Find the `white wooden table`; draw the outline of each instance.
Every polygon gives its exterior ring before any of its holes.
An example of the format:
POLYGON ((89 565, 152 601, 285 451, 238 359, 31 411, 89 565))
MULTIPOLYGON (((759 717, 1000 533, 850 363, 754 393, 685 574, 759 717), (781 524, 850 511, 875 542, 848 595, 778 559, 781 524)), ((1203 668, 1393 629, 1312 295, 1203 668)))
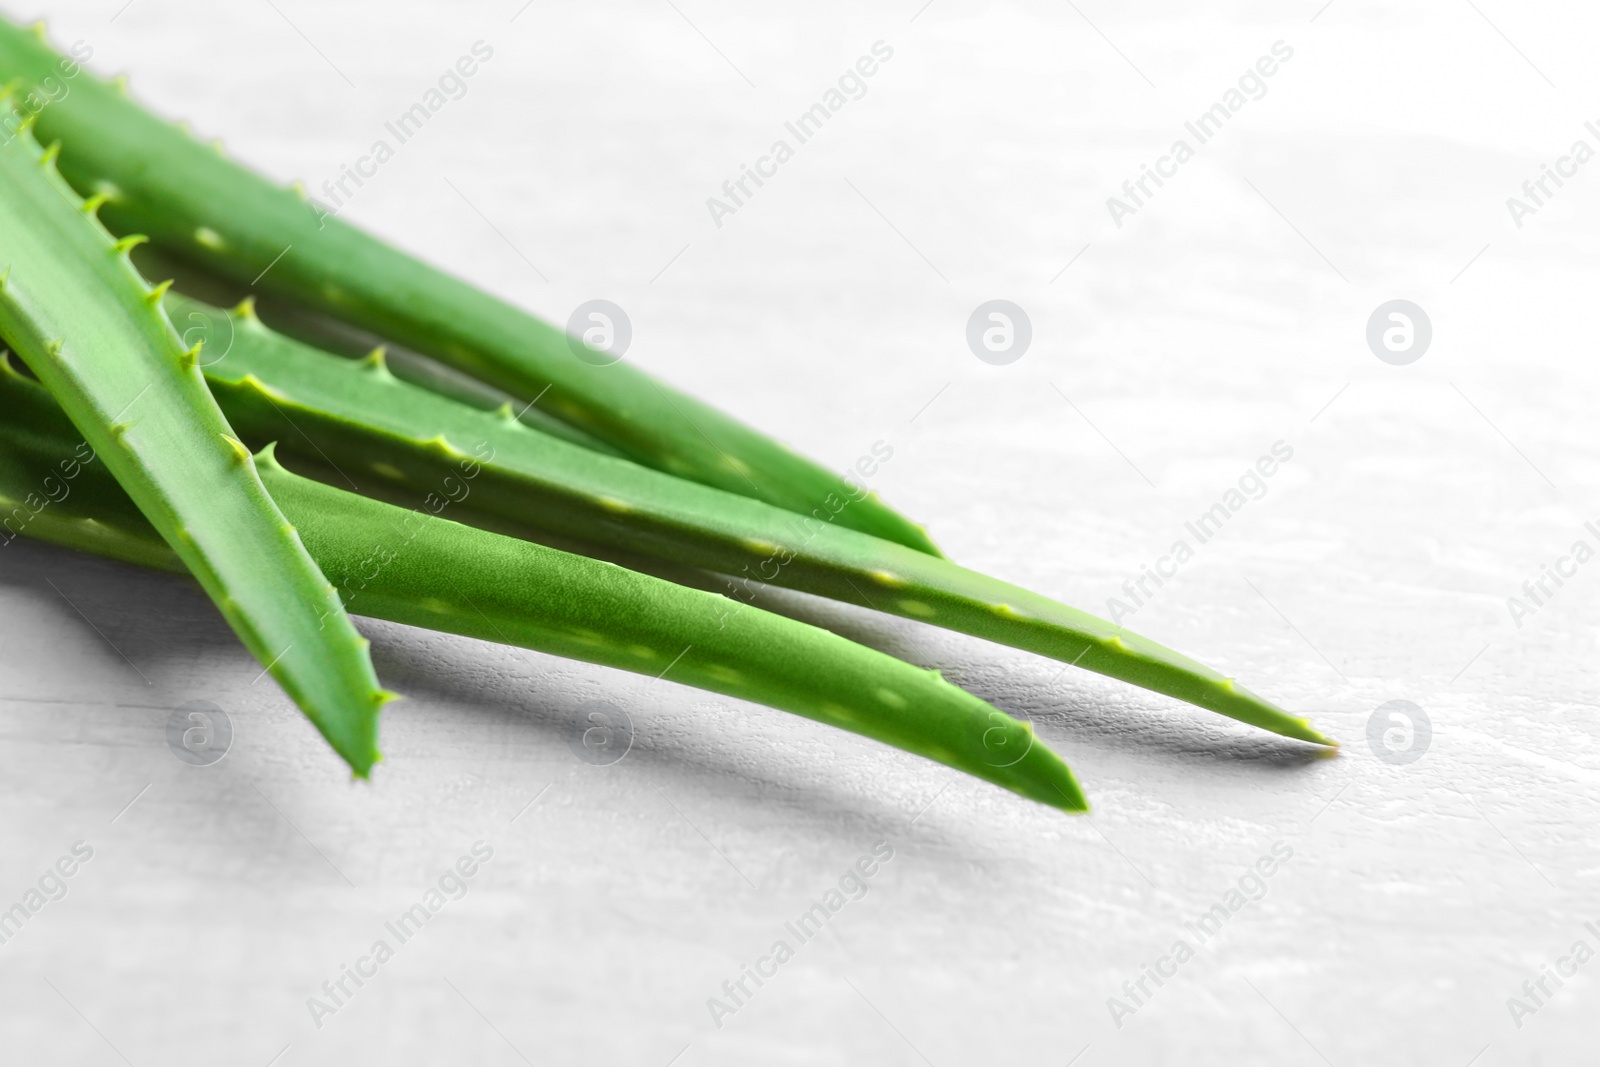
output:
POLYGON ((1194 553, 1124 621, 1241 679, 1347 742, 1336 761, 1129 687, 930 628, 785 595, 786 608, 929 666, 1033 722, 1077 770, 1097 810, 1071 819, 925 762, 788 715, 629 675, 362 619, 385 683, 409 698, 385 710, 382 766, 356 785, 194 588, 178 580, 20 542, 0 551, 0 908, 46 892, 0 951, 0 1046, 16 1064, 673 1063, 1496 1065, 1581 1062, 1594 1036, 1597 933, 1596 567, 1584 567, 1520 621, 1507 607, 1599 517, 1592 317, 1600 167, 1580 167, 1517 227, 1505 201, 1593 132, 1595 12, 1578 4, 1216 4, 1203 16, 1183 5, 905 4, 463 3, 49 2, 57 43, 91 42, 95 72, 130 71, 135 94, 281 179, 334 180, 479 39, 494 56, 342 209, 347 216, 559 322, 586 299, 615 300, 632 318, 631 359, 842 469, 881 440, 894 450, 876 486, 964 562, 1098 612, 1185 538, 1194 553), (881 40, 893 55, 731 215, 706 205, 881 40), (1432 322, 1432 345, 1415 363, 1390 365, 1366 346, 1368 316, 1393 299, 1413 300, 1432 322), (234 731, 225 759, 196 767, 168 748, 168 719, 190 700, 222 707, 234 731), (1033 337, 1021 359, 994 366, 967 349, 967 318, 993 298, 1024 309, 1033 337), (596 699, 627 712, 635 734, 625 759, 600 767, 574 755, 575 712, 596 699), (1367 740, 1376 709, 1398 699, 1423 709, 1432 735, 1410 763, 1367 740), (1185 531, 1279 442, 1293 452, 1203 545, 1185 531), (1186 130, 1281 41, 1293 52, 1202 146, 1186 130), (788 929, 882 841, 867 889, 803 944, 788 929), (1171 172, 1117 227, 1106 204, 1144 164, 1171 172), (451 898, 403 943, 388 928, 444 877, 451 898), (746 964, 776 973, 734 1000, 746 964), (1160 163, 1187 136, 1194 158, 1160 163))

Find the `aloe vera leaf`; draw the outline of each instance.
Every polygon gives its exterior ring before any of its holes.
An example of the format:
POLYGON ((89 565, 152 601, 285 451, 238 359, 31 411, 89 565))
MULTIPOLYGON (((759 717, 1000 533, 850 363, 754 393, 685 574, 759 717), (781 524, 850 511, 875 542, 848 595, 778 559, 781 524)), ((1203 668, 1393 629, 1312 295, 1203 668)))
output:
MULTIPOLYGON (((566 333, 315 208, 302 193, 275 185, 136 105, 118 87, 80 71, 71 81, 69 92, 39 112, 40 133, 63 143, 61 171, 79 190, 108 196, 103 218, 117 232, 144 234, 167 252, 396 340, 575 424, 645 465, 805 514, 850 487, 845 480, 703 403, 623 363, 595 367, 577 356, 566 333)), ((44 43, 43 37, 0 20, 0 78, 21 78, 28 86, 59 75, 61 59, 44 43)), ((868 495, 838 519, 840 523, 936 555, 938 550, 922 529, 868 495)))
MULTIPOLYGON (((115 242, 55 170, 51 158, 25 128, 0 144, 0 332, 65 409, 86 441, 200 582, 239 637, 361 778, 377 758, 377 711, 392 696, 379 689, 365 641, 348 620, 335 593, 259 480, 252 459, 214 403, 196 363, 199 349, 185 349, 160 302, 161 291, 149 288, 128 260, 129 240, 115 242)), ((9 102, 0 98, 0 114, 8 114, 9 102)))
MULTIPOLYGON (((927 757, 1066 812, 1087 810, 1087 804, 1068 767, 1022 723, 938 676, 815 627, 754 608, 728 616, 725 597, 683 587, 617 566, 376 501, 297 476, 275 462, 270 445, 255 462, 265 484, 301 533, 307 548, 355 609, 372 616, 624 669, 779 708, 927 757)), ((22 502, 47 478, 62 479, 62 460, 73 455, 72 428, 40 387, 0 368, 0 393, 10 417, 0 425, 0 542, 17 533, 149 566, 181 571, 182 566, 107 474, 92 463, 75 468, 60 501, 32 510, 22 502)))
MULTIPOLYGON (((495 411, 510 403, 518 419, 537 429, 604 454, 621 457, 625 454, 573 425, 545 413, 538 405, 516 401, 508 394, 441 363, 307 309, 270 298, 259 304, 248 287, 226 282, 183 261, 164 256, 146 244, 134 249, 133 261, 146 278, 174 278, 176 287, 215 307, 228 306, 248 298, 270 328, 321 350, 359 359, 377 348, 383 348, 387 365, 396 377, 481 410, 495 411)), ((213 318, 197 309, 173 320, 185 337, 207 335, 213 318)), ((225 336, 207 341, 219 350, 225 349, 230 340, 225 336)))
POLYGON ((620 549, 859 604, 1024 649, 1157 691, 1285 736, 1325 745, 1332 743, 1306 723, 1204 666, 1139 635, 1047 598, 940 559, 831 523, 827 507, 807 518, 558 441, 500 415, 470 409, 393 378, 378 354, 361 363, 330 356, 278 334, 255 319, 248 303, 226 313, 173 292, 165 298, 177 318, 206 320, 229 341, 226 353, 204 368, 209 386, 233 424, 252 442, 280 441, 280 447, 318 463, 332 463, 357 476, 374 474, 424 493, 441 487, 466 449, 481 454, 482 474, 473 482, 469 506, 528 526, 620 549))

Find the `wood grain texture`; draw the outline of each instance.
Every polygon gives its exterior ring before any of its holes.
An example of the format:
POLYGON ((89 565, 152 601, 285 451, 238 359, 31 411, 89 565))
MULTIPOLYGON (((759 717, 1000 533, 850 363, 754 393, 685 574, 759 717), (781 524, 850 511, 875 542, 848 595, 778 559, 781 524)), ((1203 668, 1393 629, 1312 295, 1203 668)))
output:
POLYGON ((965 638, 783 594, 773 600, 910 658, 1033 720, 1090 788, 1094 821, 1067 819, 834 730, 670 685, 362 620, 383 682, 410 698, 385 710, 383 765, 355 787, 193 587, 21 542, 0 548, 0 905, 10 906, 80 839, 95 854, 0 952, 0 1044, 32 1064, 136 1063, 345 1063, 925 1063, 1135 1064, 1505 1064, 1578 1061, 1592 1038, 1588 967, 1516 1027, 1506 1001, 1569 952, 1595 914, 1595 577, 1584 567, 1518 629, 1505 604, 1580 537, 1600 495, 1587 317, 1597 234, 1584 170, 1517 230, 1504 201, 1587 132, 1541 77, 1591 100, 1593 16, 1572 5, 1529 11, 1426 10, 1158 6, 1137 15, 1039 4, 884 8, 697 5, 555 7, 390 5, 177 6, 140 0, 110 24, 110 4, 49 4, 57 40, 92 39, 97 71, 132 70, 134 91, 282 179, 336 176, 477 37, 493 40, 500 57, 351 202, 351 216, 555 321, 599 295, 629 310, 638 364, 843 470, 880 438, 895 448, 877 486, 961 562, 1091 609, 1139 576, 1278 439, 1295 454, 1129 623, 1241 679, 1346 742, 1340 760, 1301 762, 1286 745, 1161 698, 965 638), (897 57, 739 213, 715 228, 703 203, 881 37, 897 57), (1104 203, 1280 38, 1296 51, 1255 100, 1119 230, 1104 203), (495 857, 319 1031, 305 1006, 479 839, 495 857), (896 856, 720 1030, 705 1007, 880 839, 896 856), (166 747, 167 717, 187 700, 211 700, 232 716, 235 748, 214 767, 186 767, 166 747), (1029 311, 1034 348, 1005 368, 975 360, 962 334, 973 307, 1001 296, 1029 311), (1371 310, 1403 296, 1432 316, 1433 349, 1409 368, 1381 364, 1363 342, 1371 310), (1379 761, 1365 739, 1373 709, 1396 698, 1424 707, 1435 728, 1429 751, 1406 767, 1379 761), (636 732, 627 758, 599 768, 573 755, 579 707, 595 699, 627 711, 636 732), (1294 853, 1204 946, 1188 931, 1280 840, 1294 853), (1198 952, 1118 1029, 1106 1005, 1183 936, 1198 952))

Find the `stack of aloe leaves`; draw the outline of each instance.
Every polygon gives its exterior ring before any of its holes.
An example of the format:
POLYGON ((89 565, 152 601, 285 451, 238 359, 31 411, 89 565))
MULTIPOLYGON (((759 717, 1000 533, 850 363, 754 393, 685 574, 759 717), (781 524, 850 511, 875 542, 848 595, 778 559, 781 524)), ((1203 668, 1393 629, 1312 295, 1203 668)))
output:
POLYGON ((47 46, 43 31, 0 23, 0 336, 15 355, 0 363, 0 542, 22 535, 195 578, 248 648, 360 778, 378 761, 377 717, 388 700, 349 612, 617 667, 796 713, 926 757, 1063 811, 1088 810, 1071 770, 1020 721, 927 670, 752 603, 751 582, 781 586, 940 626, 1060 660, 1316 746, 1334 744, 1303 721, 1194 661, 1116 625, 945 560, 924 532, 856 485, 626 364, 577 358, 568 335, 321 212, 298 190, 274 185, 129 100, 124 83, 102 81, 47 46), (350 357, 348 337, 383 338, 420 358, 350 357), (155 266, 171 267, 185 291, 145 279, 155 266), (227 311, 199 297, 248 293, 227 311), (708 574, 737 595, 708 592, 708 574))

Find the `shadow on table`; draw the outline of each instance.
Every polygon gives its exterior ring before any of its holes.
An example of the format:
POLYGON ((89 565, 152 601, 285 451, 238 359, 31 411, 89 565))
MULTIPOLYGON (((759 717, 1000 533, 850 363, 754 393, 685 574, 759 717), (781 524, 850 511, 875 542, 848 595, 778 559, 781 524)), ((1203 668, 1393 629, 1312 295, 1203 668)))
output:
MULTIPOLYGON (((1068 752, 1088 746, 1109 751, 1137 749, 1143 758, 1230 763, 1274 772, 1295 771, 1326 757, 1321 749, 1260 731, 1188 705, 1021 652, 922 624, 787 590, 759 589, 754 605, 826 629, 926 668, 939 668, 949 680, 1013 714, 1031 720, 1046 741, 1068 752)), ((64 616, 89 628, 143 674, 158 672, 166 661, 187 663, 204 654, 248 656, 198 586, 182 579, 19 539, 3 548, 8 565, 0 569, 0 588, 16 590, 45 604, 55 602, 64 616)), ((573 696, 552 706, 546 718, 529 714, 530 693, 511 694, 486 683, 475 651, 473 669, 448 670, 449 678, 416 667, 413 657, 396 655, 380 641, 373 649, 386 685, 418 698, 433 697, 481 709, 504 730, 528 729, 562 735, 570 731, 582 701, 573 696)), ((750 789, 776 784, 755 772, 735 771, 680 744, 662 759, 680 759, 700 772, 737 773, 750 789)), ((723 584, 715 575, 674 569, 671 577, 715 590, 723 584)))
POLYGON ((1045 734, 1111 749, 1137 747, 1144 753, 1178 758, 1246 763, 1269 768, 1291 769, 1314 765, 1329 757, 1325 749, 1264 731, 1180 701, 1042 657, 923 623, 785 589, 760 588, 753 605, 818 626, 921 667, 939 670, 946 679, 1017 717, 1030 719, 1045 734))

